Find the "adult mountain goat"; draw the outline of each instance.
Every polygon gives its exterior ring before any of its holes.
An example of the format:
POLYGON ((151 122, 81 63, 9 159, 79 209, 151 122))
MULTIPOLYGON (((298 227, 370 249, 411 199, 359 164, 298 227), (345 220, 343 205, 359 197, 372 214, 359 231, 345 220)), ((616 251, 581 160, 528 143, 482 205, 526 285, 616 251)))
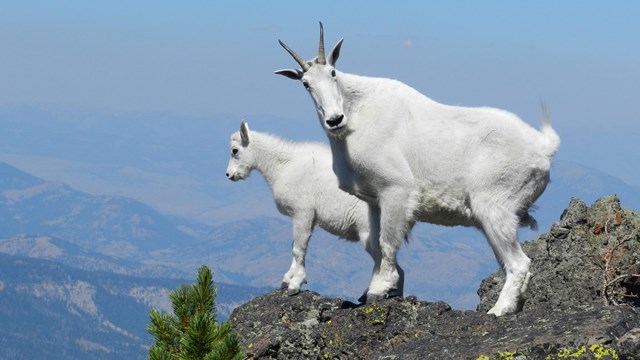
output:
POLYGON ((517 239, 517 227, 525 225, 535 228, 535 221, 527 211, 545 189, 548 182, 551 159, 559 147, 559 137, 545 118, 541 131, 537 131, 509 112, 493 108, 470 108, 440 104, 428 98, 412 88, 396 80, 359 76, 337 71, 334 67, 339 56, 343 38, 325 58, 322 23, 320 26, 320 43, 317 57, 307 62, 281 41, 280 43, 302 68, 279 70, 274 72, 302 82, 314 102, 321 124, 329 139, 333 157, 333 169, 338 178, 340 188, 370 203, 371 222, 380 224, 381 266, 374 272, 367 296, 368 301, 397 294, 402 287, 396 264, 397 251, 416 220, 450 226, 459 225, 476 227, 484 233, 498 260, 506 272, 506 281, 497 302, 489 312, 499 316, 520 311, 530 275, 529 270, 530 259, 523 253, 517 239))
MULTIPOLYGON (((239 131, 232 134, 230 143, 231 155, 225 176, 236 182, 245 178, 255 169, 261 172, 272 191, 277 208, 283 214, 292 218, 293 224, 292 265, 283 278, 282 287, 287 287, 289 295, 297 294, 302 284, 306 282, 305 259, 309 240, 313 230, 316 225, 335 235, 350 241, 360 241, 374 260, 374 269, 380 268, 381 253, 377 240, 377 229, 373 228, 374 243, 370 241, 371 236, 367 204, 356 197, 339 189, 338 181, 332 170, 332 156, 328 145, 318 143, 285 141, 275 136, 250 130, 246 123, 242 122, 239 131)), ((402 268, 396 270, 402 275, 402 268)))

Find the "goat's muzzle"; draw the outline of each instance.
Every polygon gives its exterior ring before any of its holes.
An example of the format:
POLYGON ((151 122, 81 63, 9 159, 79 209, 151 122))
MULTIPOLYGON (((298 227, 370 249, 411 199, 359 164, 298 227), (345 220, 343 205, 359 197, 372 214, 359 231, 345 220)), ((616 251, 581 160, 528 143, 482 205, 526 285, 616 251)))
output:
POLYGON ((330 127, 328 128, 335 128, 339 126, 342 122, 344 118, 344 115, 342 114, 338 115, 335 115, 330 118, 331 119, 326 120, 326 124, 330 127))

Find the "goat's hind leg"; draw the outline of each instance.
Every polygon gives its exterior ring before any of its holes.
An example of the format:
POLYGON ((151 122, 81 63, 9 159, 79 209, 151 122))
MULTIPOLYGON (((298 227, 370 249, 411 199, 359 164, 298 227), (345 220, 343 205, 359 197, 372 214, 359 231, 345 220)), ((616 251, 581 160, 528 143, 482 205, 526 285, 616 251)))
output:
POLYGON ((475 212, 481 223, 483 232, 492 248, 497 259, 504 269, 506 274, 506 280, 496 303, 488 312, 497 316, 514 313, 521 311, 524 303, 524 295, 527 289, 528 283, 532 275, 528 270, 531 261, 522 250, 517 240, 517 231, 519 220, 515 213, 496 205, 489 205, 475 210, 481 210, 475 212))
POLYGON ((292 263, 288 272, 284 275, 281 288, 288 288, 288 295, 295 295, 299 293, 302 285, 307 283, 306 274, 305 261, 309 240, 311 236, 313 228, 313 216, 301 216, 293 218, 293 232, 292 255, 292 263))

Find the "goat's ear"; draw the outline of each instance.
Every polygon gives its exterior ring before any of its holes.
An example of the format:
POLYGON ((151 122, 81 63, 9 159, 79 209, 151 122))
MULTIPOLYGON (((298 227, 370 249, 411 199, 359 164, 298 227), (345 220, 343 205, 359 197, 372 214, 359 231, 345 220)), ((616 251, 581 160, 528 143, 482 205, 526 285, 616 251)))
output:
POLYGON ((247 123, 243 121, 242 120, 240 128, 240 132, 242 144, 243 146, 247 146, 249 143, 249 127, 247 123))
POLYGON ((344 38, 341 38, 335 46, 329 55, 327 59, 328 64, 332 66, 335 66, 335 64, 340 54, 340 51, 344 38))
POLYGON ((283 70, 278 70, 274 72, 276 74, 283 75, 291 79, 296 80, 300 80, 303 76, 304 73, 302 71, 295 69, 281 69, 283 70))

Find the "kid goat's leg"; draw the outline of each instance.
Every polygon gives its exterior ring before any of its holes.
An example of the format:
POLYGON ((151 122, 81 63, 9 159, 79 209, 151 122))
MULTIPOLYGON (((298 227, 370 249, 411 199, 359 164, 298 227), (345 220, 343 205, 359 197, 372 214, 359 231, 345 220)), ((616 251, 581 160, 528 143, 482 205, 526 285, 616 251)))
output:
POLYGON ((287 273, 284 276, 281 288, 288 288, 288 294, 291 295, 299 294, 302 283, 307 283, 305 264, 305 259, 309 240, 311 236, 313 228, 313 214, 305 214, 293 217, 293 234, 292 253, 293 257, 291 266, 287 273))

